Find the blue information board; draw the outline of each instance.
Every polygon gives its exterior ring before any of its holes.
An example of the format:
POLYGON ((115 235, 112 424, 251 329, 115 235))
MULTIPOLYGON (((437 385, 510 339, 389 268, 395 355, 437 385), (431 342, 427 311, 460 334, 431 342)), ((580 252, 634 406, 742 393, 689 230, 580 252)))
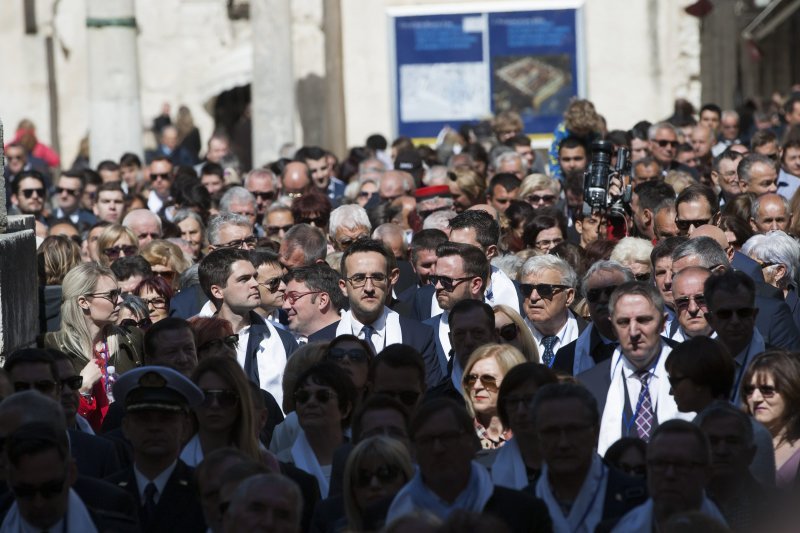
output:
POLYGON ((480 120, 503 111, 516 111, 522 116, 527 134, 551 134, 561 119, 570 98, 579 94, 583 72, 579 67, 578 8, 566 9, 510 11, 482 11, 440 14, 397 15, 392 18, 395 67, 395 118, 399 135, 414 137, 436 137, 444 126, 456 128, 462 123, 480 120))

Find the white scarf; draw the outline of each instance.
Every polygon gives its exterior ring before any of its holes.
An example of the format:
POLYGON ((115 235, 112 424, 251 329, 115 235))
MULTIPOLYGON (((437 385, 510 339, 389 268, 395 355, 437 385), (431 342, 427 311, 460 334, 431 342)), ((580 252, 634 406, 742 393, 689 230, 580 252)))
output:
POLYGON ((583 484, 571 508, 568 516, 564 517, 562 509, 552 492, 548 478, 548 469, 545 463, 540 477, 536 484, 535 492, 537 497, 542 499, 548 508, 553 525, 553 533, 592 533, 602 519, 608 475, 608 469, 604 466, 600 457, 595 453, 591 465, 583 484))
POLYGON ((329 490, 329 479, 324 473, 303 431, 301 430, 291 448, 291 457, 296 467, 312 475, 316 478, 319 485, 320 493, 322 499, 327 498, 329 490))
POLYGON ((428 511, 444 521, 454 510, 461 509, 480 514, 494 491, 494 486, 487 470, 477 462, 472 461, 470 477, 467 485, 452 503, 447 503, 425 485, 421 473, 418 468, 413 478, 396 494, 387 514, 386 523, 390 523, 393 519, 415 511, 428 511))
MULTIPOLYGON (((618 347, 611 358, 611 380, 602 417, 597 451, 602 457, 611 445, 622 437, 622 418, 626 403, 626 393, 623 357, 618 347)), ((673 418, 681 418, 689 421, 694 418, 695 413, 679 413, 674 399, 670 394, 670 387, 665 366, 665 362, 671 349, 666 343, 662 342, 662 349, 653 373, 658 380, 658 394, 652 398, 658 423, 662 423, 673 418)), ((631 404, 631 411, 635 410, 635 406, 631 404)))
MULTIPOLYGON (((97 530, 87 508, 75 491, 70 487, 67 513, 63 517, 67 520, 66 527, 62 530, 70 533, 97 533, 97 530)), ((14 502, 8 512, 0 527, 0 533, 18 533, 27 529, 37 529, 30 526, 21 515, 19 511, 18 504, 14 502)))
MULTIPOLYGON (((646 502, 636 507, 623 516, 622 518, 612 530, 612 533, 647 532, 653 530, 653 508, 654 504, 652 499, 648 499, 646 502)), ((703 501, 699 510, 702 513, 714 519, 724 526, 728 525, 722 514, 713 502, 704 496, 703 501)))
MULTIPOLYGON (((399 314, 385 307, 384 309, 385 324, 383 334, 385 341, 382 346, 375 344, 375 348, 378 353, 387 346, 394 344, 403 344, 402 332, 400 328, 399 314)), ((352 315, 352 311, 349 310, 343 313, 340 321, 336 329, 336 336, 351 334, 361 338, 362 332, 353 321, 352 315)))
POLYGON ((490 281, 486 291, 485 297, 486 303, 493 307, 499 304, 505 304, 519 313, 521 312, 520 307, 518 292, 511 279, 501 270, 497 267, 492 265, 490 281))
POLYGON ((512 438, 497 450, 494 461, 491 467, 491 475, 494 485, 519 490, 523 489, 529 484, 526 467, 520 451, 517 438, 512 438))

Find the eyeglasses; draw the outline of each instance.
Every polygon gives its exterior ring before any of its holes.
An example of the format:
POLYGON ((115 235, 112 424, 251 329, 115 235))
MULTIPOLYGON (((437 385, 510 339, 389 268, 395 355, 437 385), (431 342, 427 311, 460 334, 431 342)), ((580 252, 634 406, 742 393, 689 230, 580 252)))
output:
POLYGON ((610 286, 588 289, 586 292, 586 298, 589 303, 598 303, 603 295, 607 301, 609 300, 613 292, 618 286, 616 285, 610 285, 610 286))
POLYGON ((26 391, 32 389, 47 395, 52 394, 59 385, 61 383, 50 380, 39 380, 34 382, 30 382, 18 381, 13 383, 14 391, 17 392, 26 391))
POLYGON ((693 226, 696 228, 710 223, 711 219, 684 220, 676 218, 675 221, 677 228, 682 232, 688 232, 691 226, 693 226))
POLYGON ((447 292, 453 292, 458 285, 465 281, 474 278, 470 276, 458 278, 452 278, 445 276, 429 275, 429 279, 431 284, 435 287, 437 284, 441 284, 442 288, 447 292))
POLYGON ((421 394, 420 392, 408 390, 381 390, 379 391, 374 391, 374 394, 386 395, 400 401, 403 405, 410 407, 415 405, 421 394))
POLYGON ((355 349, 347 350, 340 348, 333 348, 328 351, 327 359, 337 363, 342 362, 345 358, 354 363, 363 363, 368 362, 369 356, 363 349, 355 349))
POLYGON ((25 156, 23 155, 6 155, 6 159, 10 161, 21 161, 25 159, 25 156))
POLYGON ((24 189, 20 191, 26 199, 30 199, 35 193, 39 198, 44 198, 45 194, 45 188, 35 188, 33 189, 24 189))
POLYGON ((37 485, 23 484, 12 485, 11 490, 17 498, 24 499, 34 499, 38 493, 45 500, 51 499, 61 494, 65 488, 66 476, 64 477, 37 485))
POLYGON ((657 143, 659 147, 664 148, 668 146, 675 148, 679 145, 678 141, 674 140, 655 139, 657 140, 653 141, 657 143))
POLYGON ((312 294, 317 294, 325 291, 310 291, 301 293, 295 291, 291 291, 284 294, 284 300, 289 302, 290 305, 294 305, 298 300, 304 296, 312 294))
POLYGON ((283 280, 283 276, 279 276, 267 280, 264 282, 257 283, 268 290, 272 293, 276 292, 280 286, 280 285, 283 280))
POLYGON ((137 239, 142 240, 147 238, 154 239, 160 239, 161 235, 157 233, 151 233, 153 232, 149 233, 142 233, 137 235, 137 239))
POLYGON ((128 327, 132 327, 132 326, 144 329, 148 328, 152 325, 152 321, 148 316, 140 320, 130 319, 124 319, 120 322, 120 326, 128 327))
POLYGON ((380 484, 388 484, 394 482, 400 474, 401 470, 397 465, 382 465, 373 471, 363 470, 364 469, 359 470, 357 478, 357 486, 362 488, 369 486, 373 479, 377 477, 380 484))
POLYGON ((374 285, 383 285, 387 280, 387 275, 383 273, 374 273, 370 275, 362 274, 356 274, 346 279, 354 288, 360 288, 364 286, 368 280, 372 280, 374 285))
POLYGON ((709 314, 713 314, 718 318, 723 320, 727 320, 731 319, 734 313, 735 313, 740 320, 748 319, 754 316, 756 309, 752 308, 740 308, 738 309, 721 309, 713 312, 709 311, 709 314))
POLYGON ((104 249, 103 252, 109 259, 114 260, 120 257, 123 252, 126 257, 134 255, 138 252, 138 247, 131 245, 120 245, 118 246, 112 247, 104 249))
POLYGON ((564 242, 564 238, 554 238, 556 239, 536 241, 534 247, 540 250, 548 249, 564 242))
POLYGON ((303 224, 307 224, 312 225, 316 227, 322 227, 327 226, 328 222, 328 217, 317 216, 319 217, 302 217, 298 218, 297 222, 303 224))
POLYGON ((771 398, 778 392, 775 386, 763 385, 756 386, 750 385, 746 385, 742 388, 746 398, 750 397, 754 394, 755 390, 758 390, 763 398, 771 398))
POLYGON ((151 173, 150 176, 150 180, 154 182, 158 180, 159 179, 170 180, 172 176, 168 173, 151 173))
POLYGON ((61 194, 65 193, 74 197, 80 196, 81 192, 80 190, 76 189, 70 189, 62 187, 58 187, 57 186, 56 191, 57 194, 61 194))
POLYGON ((376 195, 376 191, 362 191, 357 195, 361 198, 371 198, 375 193, 376 195))
POLYGON ((672 468, 676 474, 686 475, 690 473, 694 470, 706 466, 705 463, 697 461, 672 461, 664 459, 652 459, 648 461, 648 465, 653 471, 662 472, 660 473, 666 472, 668 468, 672 468))
POLYGON ((535 290, 542 299, 549 299, 562 290, 572 288, 565 285, 539 283, 541 284, 520 284, 520 288, 523 296, 526 298, 530 298, 534 290, 535 290))
POLYGON ((271 236, 275 236, 279 235, 281 231, 286 232, 290 230, 293 226, 293 223, 288 225, 280 226, 267 226, 267 233, 271 236))
POLYGON ((491 375, 484 374, 479 376, 475 374, 470 374, 463 377, 463 384, 466 389, 472 389, 478 380, 480 381, 483 388, 489 392, 496 392, 499 390, 499 386, 497 382, 497 378, 491 375))
POLYGON ((237 392, 233 390, 221 389, 203 389, 204 397, 201 406, 205 408, 211 407, 215 404, 221 408, 230 408, 236 406, 239 401, 239 396, 237 392))
POLYGON ((704 294, 697 294, 676 298, 675 297, 674 301, 676 308, 680 310, 684 310, 688 309, 691 301, 694 301, 697 307, 705 309, 707 305, 704 294))
POLYGON ((157 297, 153 298, 141 298, 148 308, 151 306, 156 309, 165 309, 167 305, 167 300, 163 297, 157 297))
POLYGON ((254 236, 250 236, 245 238, 236 240, 230 241, 228 243, 216 245, 216 248, 223 249, 232 249, 241 248, 244 246, 250 247, 254 247, 257 242, 257 238, 254 236))
POLYGON ((239 337, 238 334, 233 334, 225 337, 210 340, 202 344, 197 347, 197 351, 205 350, 207 349, 214 348, 224 345, 237 350, 239 337))
POLYGON ((759 264, 762 270, 770 267, 773 266, 781 264, 781 263, 761 262, 759 264))
POLYGON ((84 296, 95 297, 105 299, 115 304, 119 299, 122 293, 121 289, 117 288, 106 292, 98 293, 89 293, 84 296))
POLYGON ((73 391, 77 391, 82 387, 83 383, 83 377, 79 375, 75 375, 68 378, 61 379, 60 382, 61 386, 69 389, 73 391))
POLYGON ((541 195, 531 194, 525 197, 526 202, 531 204, 546 203, 550 203, 555 202, 556 196, 552 194, 541 195))
POLYGON ((508 342, 515 340, 518 336, 519 332, 519 329, 515 323, 509 323, 496 330, 499 337, 508 342))
POLYGON ((271 201, 275 199, 275 191, 267 191, 261 192, 251 191, 251 194, 257 198, 263 201, 271 201))
POLYGON ((295 392, 294 397, 297 404, 306 404, 313 396, 319 404, 325 404, 329 401, 337 396, 336 393, 328 389, 317 389, 313 394, 307 390, 302 389, 295 392))

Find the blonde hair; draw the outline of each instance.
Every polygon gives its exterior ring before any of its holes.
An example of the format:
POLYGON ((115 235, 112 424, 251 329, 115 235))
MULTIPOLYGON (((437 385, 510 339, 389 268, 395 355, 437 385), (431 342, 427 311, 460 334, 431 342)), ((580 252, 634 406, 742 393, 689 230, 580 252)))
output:
POLYGON ((37 255, 40 263, 40 282, 44 285, 61 285, 65 275, 74 267, 81 263, 81 254, 80 247, 69 237, 62 235, 52 235, 44 239, 37 251, 37 255))
POLYGON ((363 517, 364 509, 360 509, 356 501, 354 490, 357 486, 362 464, 367 460, 374 459, 383 463, 399 467, 407 483, 414 474, 414 469, 409 452, 401 442, 384 436, 374 436, 361 441, 352 451, 349 455, 346 463, 343 481, 343 492, 346 515, 348 519, 348 526, 350 531, 360 531, 364 530, 363 517))
POLYGON ((173 289, 178 288, 179 277, 183 272, 191 266, 191 262, 186 258, 184 253, 179 246, 166 240, 158 239, 146 244, 140 251, 140 255, 152 266, 158 265, 170 268, 175 272, 172 282, 173 289))
POLYGON ((496 134, 505 130, 515 130, 518 132, 523 132, 524 124, 519 114, 513 111, 504 111, 497 115, 492 122, 492 129, 496 134))
MULTIPOLYGON (((500 370, 501 375, 498 381, 498 388, 503 377, 507 374, 509 370, 515 366, 526 362, 525 356, 514 346, 507 344, 490 343, 482 346, 475 350, 469 358, 462 375, 462 383, 465 376, 469 374, 476 363, 481 360, 491 358, 495 359, 500 370)), ((465 389, 461 392, 466 401, 466 407, 471 417, 475 418, 475 413, 469 391, 465 389)))
POLYGON ((676 195, 680 194, 685 189, 696 182, 690 175, 682 171, 676 170, 670 170, 664 178, 664 182, 671 186, 674 190, 676 195))
POLYGON ((284 371, 282 382, 283 398, 282 405, 284 413, 288 415, 291 412, 295 410, 294 392, 296 387, 297 381, 302 374, 307 370, 324 359, 326 355, 329 343, 330 342, 316 342, 308 343, 298 348, 287 361, 284 371))
POLYGON ((527 361, 536 363, 540 363, 540 355, 534 338, 531 331, 525 323, 521 315, 509 306, 501 304, 497 304, 493 308, 495 315, 501 313, 511 320, 516 326, 518 330, 518 334, 523 348, 522 353, 527 361))
POLYGON ((109 266, 111 262, 104 252, 105 249, 113 246, 115 242, 124 236, 127 236, 133 245, 138 249, 138 238, 131 229, 120 224, 111 224, 102 231, 97 240, 98 259, 101 265, 105 266, 109 266))
POLYGON ((522 180, 517 198, 524 201, 527 196, 539 190, 548 190, 557 196, 560 194, 560 186, 557 180, 551 178, 543 174, 534 173, 527 176, 522 180))
POLYGON ((576 99, 569 104, 564 114, 564 121, 566 129, 574 134, 583 136, 593 132, 600 133, 604 128, 603 123, 592 102, 588 100, 576 99))
POLYGON ((452 171, 456 178, 454 181, 462 193, 469 197, 473 204, 478 203, 484 194, 486 189, 486 183, 484 178, 477 172, 469 168, 460 167, 452 171))

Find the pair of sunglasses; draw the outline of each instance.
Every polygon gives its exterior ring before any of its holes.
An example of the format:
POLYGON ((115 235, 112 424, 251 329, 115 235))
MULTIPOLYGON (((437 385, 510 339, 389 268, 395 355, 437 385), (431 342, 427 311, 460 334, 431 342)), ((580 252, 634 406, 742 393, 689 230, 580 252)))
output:
POLYGON ((345 359, 347 359, 351 362, 356 363, 366 363, 369 359, 368 353, 361 349, 355 349, 347 350, 340 348, 331 348, 328 353, 327 359, 337 363, 341 362, 345 359))
POLYGON ((518 327, 514 323, 510 323, 505 325, 498 329, 496 331, 499 337, 508 342, 514 341, 518 337, 519 331, 518 327))
POLYGON ((359 470, 356 481, 357 482, 357 486, 361 488, 369 486, 373 479, 377 478, 380 484, 384 485, 394 482, 400 474, 401 470, 397 465, 387 465, 385 464, 372 471, 364 469, 359 470))
POLYGON ((55 381, 47 380, 40 380, 33 382, 24 382, 20 381, 12 383, 15 392, 27 391, 28 390, 33 389, 44 394, 52 394, 56 388, 60 383, 55 381))
POLYGON ((267 226, 267 232, 269 236, 275 236, 279 235, 281 231, 286 232, 290 230, 293 226, 293 223, 288 225, 280 226, 267 226))
POLYGON ((530 298, 534 289, 542 299, 549 299, 562 290, 569 289, 569 286, 558 284, 548 284, 540 283, 538 284, 520 284, 520 288, 523 296, 526 298, 530 298))
POLYGON ((314 397, 318 403, 325 404, 332 399, 336 397, 336 393, 328 389, 317 389, 313 394, 307 390, 302 389, 295 392, 294 397, 297 404, 304 405, 314 397))
POLYGON ((259 283, 260 286, 264 287, 272 293, 275 293, 278 289, 283 279, 282 275, 267 280, 263 283, 259 283))
POLYGON ((600 301, 603 296, 607 302, 610 299, 612 292, 619 286, 615 285, 611 285, 604 287, 589 289, 586 292, 586 298, 589 303, 596 303, 600 301))
POLYGON ((446 276, 434 275, 429 275, 429 278, 431 285, 435 286, 440 283, 444 290, 448 292, 453 292, 457 286, 466 281, 472 279, 472 276, 457 278, 451 278, 446 276))
POLYGON ((746 398, 750 397, 754 394, 755 390, 758 390, 763 398, 771 398, 778 392, 775 386, 763 385, 755 386, 751 385, 747 385, 742 388, 746 398))
POLYGON ((126 257, 135 255, 138 251, 138 247, 131 245, 121 245, 104 249, 103 252, 108 258, 114 260, 120 257, 123 252, 126 257))
POLYGON ((234 334, 221 338, 213 339, 204 343, 197 347, 197 351, 206 350, 206 349, 215 348, 222 346, 223 344, 235 350, 238 346, 238 342, 239 338, 238 334, 234 334))
POLYGON ((463 382, 465 389, 472 389, 478 380, 480 381, 484 389, 490 392, 496 392, 500 389, 497 380, 494 376, 484 374, 479 376, 475 374, 469 374, 464 377, 463 382))
POLYGON ((118 301, 122 294, 122 290, 118 288, 106 292, 96 293, 90 293, 85 296, 87 296, 100 298, 105 299, 114 304, 118 301))
POLYGON ((130 327, 137 327, 141 329, 146 329, 152 326, 152 320, 148 317, 146 317, 138 321, 131 319, 123 319, 120 323, 121 326, 130 327))
POLYGON ((204 397, 201 406, 207 408, 212 406, 215 404, 221 408, 230 408, 236 406, 239 401, 239 396, 236 391, 225 389, 203 389, 204 397))
POLYGON ((731 319, 734 313, 735 313, 740 320, 748 319, 753 317, 756 311, 756 308, 740 308, 738 309, 724 309, 718 310, 712 313, 718 318, 723 320, 727 320, 731 319))
POLYGON ((65 487, 66 477, 63 478, 54 480, 37 485, 23 484, 12 485, 11 490, 17 498, 26 499, 34 499, 38 493, 43 499, 48 500, 62 493, 65 487))

